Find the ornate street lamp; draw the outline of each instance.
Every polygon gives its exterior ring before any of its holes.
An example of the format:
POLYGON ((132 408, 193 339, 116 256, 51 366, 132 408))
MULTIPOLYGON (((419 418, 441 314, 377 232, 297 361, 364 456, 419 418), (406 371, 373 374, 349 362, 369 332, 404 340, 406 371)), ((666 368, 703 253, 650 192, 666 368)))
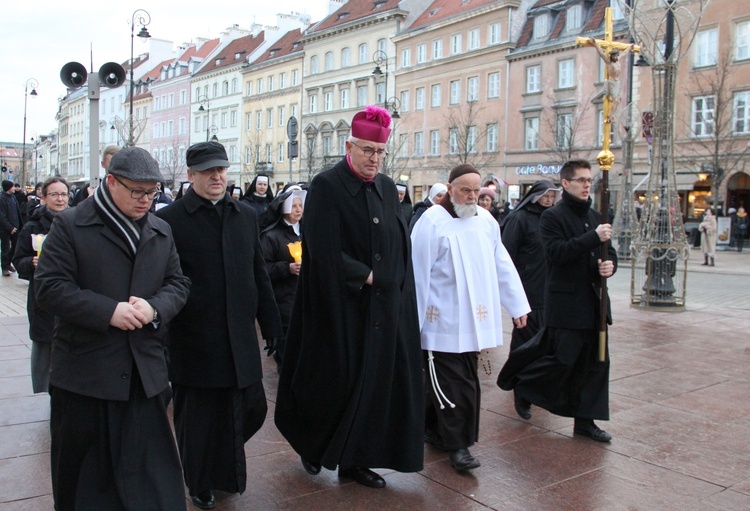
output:
POLYGON ((137 35, 142 39, 146 39, 151 37, 146 27, 152 21, 149 13, 142 9, 138 9, 133 14, 131 20, 131 47, 130 70, 129 116, 129 136, 127 146, 135 146, 134 136, 133 113, 134 79, 134 45, 135 27, 137 21, 141 28, 137 35))
POLYGON ((373 62, 376 66, 372 73, 376 78, 384 75, 385 78, 383 96, 383 107, 387 110, 391 110, 392 118, 399 119, 398 108, 400 106, 400 102, 394 97, 388 99, 388 86, 389 64, 389 58, 386 52, 382 50, 377 50, 373 55, 373 62), (381 69, 381 65, 385 67, 385 72, 381 69))
MULTIPOLYGON (((208 96, 199 94, 198 98, 197 98, 200 105, 198 111, 202 112, 206 111, 206 141, 209 141, 211 131, 211 127, 218 129, 214 126, 209 126, 210 118, 210 102, 208 96)), ((214 130, 214 137, 216 137, 215 132, 214 130)))
POLYGON ((38 87, 38 83, 36 79, 32 78, 28 78, 25 84, 24 95, 24 111, 23 128, 22 151, 21 157, 22 163, 22 169, 21 176, 22 182, 25 186, 26 174, 25 170, 26 156, 25 150, 26 142, 27 111, 27 101, 28 95, 37 96, 36 88, 38 87))

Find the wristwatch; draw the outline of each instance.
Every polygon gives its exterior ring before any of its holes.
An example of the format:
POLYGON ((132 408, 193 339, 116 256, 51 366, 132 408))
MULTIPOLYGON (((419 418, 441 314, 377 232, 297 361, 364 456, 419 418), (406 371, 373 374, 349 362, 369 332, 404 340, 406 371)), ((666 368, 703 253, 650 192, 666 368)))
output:
POLYGON ((159 322, 159 314, 157 310, 158 309, 153 308, 153 316, 152 323, 158 324, 159 322))

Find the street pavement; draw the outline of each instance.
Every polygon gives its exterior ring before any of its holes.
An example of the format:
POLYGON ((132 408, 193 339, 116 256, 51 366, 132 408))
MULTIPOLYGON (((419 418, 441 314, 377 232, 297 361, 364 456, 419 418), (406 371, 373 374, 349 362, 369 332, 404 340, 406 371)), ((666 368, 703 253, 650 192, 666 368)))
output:
MULTIPOLYGON (((277 378, 274 365, 264 357, 269 412, 263 429, 246 444, 248 488, 244 495, 218 494, 217 510, 359 510, 646 511, 750 511, 750 252, 719 252, 716 267, 701 266, 702 256, 694 249, 688 265, 686 311, 671 313, 630 308, 630 272, 626 262, 609 283, 615 323, 610 330, 611 372, 610 384, 611 420, 599 424, 615 437, 609 445, 572 435, 572 420, 555 416, 534 407, 532 420, 524 421, 515 414, 511 394, 500 390, 494 383, 508 350, 504 346, 481 356, 482 410, 479 442, 471 450, 483 465, 470 473, 458 474, 449 466, 446 455, 427 445, 423 472, 408 474, 380 470, 387 482, 386 490, 374 490, 338 478, 335 472, 325 471, 313 478, 304 471, 297 456, 272 424, 277 378)), ((49 396, 31 394, 28 327, 25 312, 27 284, 13 276, 0 279, 0 510, 52 510, 49 470, 49 396)))

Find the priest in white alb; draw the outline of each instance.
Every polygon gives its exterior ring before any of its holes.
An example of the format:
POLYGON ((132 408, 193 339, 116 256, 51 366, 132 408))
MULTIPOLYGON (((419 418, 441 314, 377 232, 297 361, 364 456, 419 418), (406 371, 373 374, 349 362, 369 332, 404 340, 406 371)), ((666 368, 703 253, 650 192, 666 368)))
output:
POLYGON ((510 257, 502 243, 498 224, 488 211, 477 206, 482 176, 472 165, 463 164, 454 168, 449 175, 448 191, 441 201, 424 213, 412 232, 412 256, 416 286, 421 341, 425 356, 427 380, 426 419, 426 441, 448 452, 451 465, 460 472, 481 466, 468 450, 478 439, 480 388, 477 369, 479 351, 502 344, 502 306, 518 328, 524 328, 530 308, 520 278, 510 257))

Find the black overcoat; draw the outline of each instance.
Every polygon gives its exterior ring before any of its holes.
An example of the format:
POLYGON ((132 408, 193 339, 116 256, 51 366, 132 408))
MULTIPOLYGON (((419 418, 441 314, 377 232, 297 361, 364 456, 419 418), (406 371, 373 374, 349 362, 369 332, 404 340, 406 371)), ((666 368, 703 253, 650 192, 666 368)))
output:
MULTIPOLYGON (((600 224, 601 214, 588 205, 564 192, 562 200, 542 214, 540 220, 540 231, 548 266, 544 300, 544 326, 571 329, 598 329, 598 321, 600 306, 600 292, 601 280, 598 269, 601 243, 595 229, 600 224)), ((608 252, 609 260, 613 261, 617 270, 617 255, 610 243, 608 252)), ((608 323, 611 323, 611 313, 608 300, 608 323)))
POLYGON ((170 325, 169 349, 170 361, 170 381, 192 387, 212 388, 233 387, 244 388, 262 379, 262 370, 255 324, 256 316, 265 338, 276 338, 282 335, 281 325, 270 282, 261 251, 256 216, 251 207, 226 194, 219 214, 211 202, 198 196, 191 187, 180 200, 155 213, 171 225, 183 273, 191 279, 191 292, 187 304, 170 325))
POLYGON ((294 231, 293 227, 287 225, 281 217, 275 224, 264 231, 261 236, 261 247, 267 270, 271 280, 276 301, 283 325, 287 326, 290 318, 299 277, 290 273, 290 265, 294 260, 289 251, 288 244, 297 242, 301 239, 294 231))
POLYGON ((508 215, 502 225, 502 241, 508 252, 520 276, 527 298, 532 309, 542 309, 544 304, 544 288, 546 279, 547 265, 539 230, 540 217, 545 208, 537 204, 530 204, 508 215))
POLYGON ((57 316, 54 330, 49 385, 98 399, 125 401, 129 399, 133 366, 135 362, 146 395, 149 399, 168 388, 167 368, 164 349, 166 330, 163 326, 173 318, 186 302, 190 280, 182 274, 170 228, 165 222, 148 214, 143 225, 137 252, 133 260, 125 244, 99 217, 93 199, 79 203, 77 207, 63 211, 56 216, 47 238, 34 275, 38 304, 57 316), (150 324, 132 331, 121 330, 108 324, 119 301, 127 302, 132 295, 143 298, 159 311, 163 327, 155 328, 150 324))
POLYGON ((390 468, 401 471, 417 471, 423 468, 424 403, 421 352, 408 230, 402 216, 394 183, 384 175, 377 175, 372 183, 365 183, 351 170, 344 158, 334 168, 316 175, 310 186, 305 205, 305 223, 302 235, 303 258, 300 279, 280 374, 275 420, 279 429, 295 450, 307 459, 329 468, 358 466, 390 468), (372 270, 373 286, 364 284, 372 270))

